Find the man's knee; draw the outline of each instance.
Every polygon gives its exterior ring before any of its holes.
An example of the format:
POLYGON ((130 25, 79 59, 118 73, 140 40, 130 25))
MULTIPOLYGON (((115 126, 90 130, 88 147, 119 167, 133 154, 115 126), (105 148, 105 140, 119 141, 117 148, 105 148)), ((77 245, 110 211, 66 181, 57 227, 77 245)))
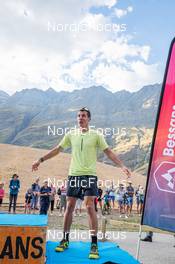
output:
POLYGON ((66 207, 66 212, 69 213, 73 213, 75 205, 73 201, 68 201, 66 207))

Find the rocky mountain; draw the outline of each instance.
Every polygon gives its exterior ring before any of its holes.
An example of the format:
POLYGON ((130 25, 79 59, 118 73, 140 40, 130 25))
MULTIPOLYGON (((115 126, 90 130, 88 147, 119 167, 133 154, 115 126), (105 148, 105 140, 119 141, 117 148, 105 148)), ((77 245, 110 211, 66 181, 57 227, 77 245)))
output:
MULTIPOLYGON (((102 86, 86 88, 69 92, 62 91, 58 92, 51 88, 46 91, 43 91, 36 88, 30 89, 25 89, 11 96, 0 90, 0 143, 4 143, 42 148, 49 148, 58 142, 61 138, 65 128, 75 126, 76 114, 78 109, 83 106, 87 106, 92 111, 92 119, 91 124, 97 128, 111 128, 112 131, 125 129, 130 132, 133 128, 141 129, 145 135, 145 129, 153 129, 159 98, 161 87, 160 83, 143 87, 138 91, 132 93, 124 90, 114 93, 107 90, 102 86)), ((111 133, 107 138, 110 145, 120 153, 120 147, 116 142, 122 139, 111 133)), ((121 153, 126 160, 132 160, 131 153, 127 152, 127 156, 121 153)), ((127 137, 133 138, 133 136, 128 135, 127 131, 127 137)), ((135 167, 132 161, 132 167, 135 167)))
POLYGON ((6 92, 0 90, 0 104, 2 105, 3 104, 8 100, 9 96, 6 92))

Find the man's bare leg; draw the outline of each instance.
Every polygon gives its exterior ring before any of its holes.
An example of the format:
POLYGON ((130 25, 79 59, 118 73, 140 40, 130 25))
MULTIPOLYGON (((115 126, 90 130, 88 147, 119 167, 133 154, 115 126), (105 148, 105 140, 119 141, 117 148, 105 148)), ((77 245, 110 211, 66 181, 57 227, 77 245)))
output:
POLYGON ((93 196, 85 196, 85 201, 84 199, 86 207, 89 219, 89 225, 90 231, 92 236, 97 236, 98 229, 98 225, 97 214, 95 210, 94 201, 95 197, 93 196))
POLYGON ((68 249, 69 241, 69 235, 70 229, 72 222, 72 217, 76 202, 76 198, 72 197, 67 197, 67 203, 66 210, 64 215, 63 232, 63 239, 60 243, 55 249, 56 252, 63 252, 67 247, 68 249))
POLYGON ((87 211, 89 218, 89 226, 91 237, 91 247, 89 257, 91 259, 98 259, 99 257, 97 242, 97 236, 98 226, 97 213, 95 209, 95 206, 94 201, 95 197, 93 196, 85 196, 85 206, 86 204, 87 211))
POLYGON ((71 223, 72 225, 73 211, 74 211, 77 198, 73 197, 67 197, 67 201, 66 210, 64 214, 64 217, 63 230, 65 233, 69 233, 70 231, 71 223))

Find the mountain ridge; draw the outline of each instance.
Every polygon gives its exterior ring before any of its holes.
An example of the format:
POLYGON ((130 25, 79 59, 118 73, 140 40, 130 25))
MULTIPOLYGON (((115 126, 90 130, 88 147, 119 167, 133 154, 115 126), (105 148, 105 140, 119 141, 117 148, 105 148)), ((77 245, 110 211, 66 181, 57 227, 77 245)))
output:
MULTIPOLYGON (((132 128, 137 128, 139 134, 139 129, 153 129, 158 105, 161 88, 161 84, 157 84, 153 85, 145 86, 137 92, 132 93, 124 90, 113 93, 101 86, 86 88, 69 92, 63 91, 57 92, 51 87, 45 91, 36 88, 30 89, 25 89, 10 96, 7 95, 0 92, 0 101, 2 93, 3 103, 0 107, 0 143, 11 144, 23 146, 27 146, 41 148, 50 148, 56 144, 63 137, 58 135, 54 136, 48 135, 48 126, 54 126, 59 128, 74 127, 76 123, 76 116, 78 109, 84 106, 88 107, 91 111, 92 115, 92 120, 90 124, 97 128, 103 128, 120 129, 125 128, 129 131, 132 131, 132 128)), ((112 148, 116 148, 116 136, 111 135, 106 138, 112 148)), ((133 159, 133 151, 130 151, 130 157, 126 155, 127 159, 133 159)), ((134 162, 129 163, 134 164, 134 162)))

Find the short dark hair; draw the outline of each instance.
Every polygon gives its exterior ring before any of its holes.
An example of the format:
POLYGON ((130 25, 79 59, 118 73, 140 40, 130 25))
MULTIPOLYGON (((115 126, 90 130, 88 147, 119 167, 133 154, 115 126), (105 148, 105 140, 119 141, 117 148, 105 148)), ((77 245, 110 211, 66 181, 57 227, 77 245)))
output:
POLYGON ((90 110, 86 107, 82 107, 79 111, 86 111, 89 119, 91 119, 91 114, 90 110))
POLYGON ((17 177, 18 178, 19 177, 16 173, 12 175, 12 178, 17 177))

